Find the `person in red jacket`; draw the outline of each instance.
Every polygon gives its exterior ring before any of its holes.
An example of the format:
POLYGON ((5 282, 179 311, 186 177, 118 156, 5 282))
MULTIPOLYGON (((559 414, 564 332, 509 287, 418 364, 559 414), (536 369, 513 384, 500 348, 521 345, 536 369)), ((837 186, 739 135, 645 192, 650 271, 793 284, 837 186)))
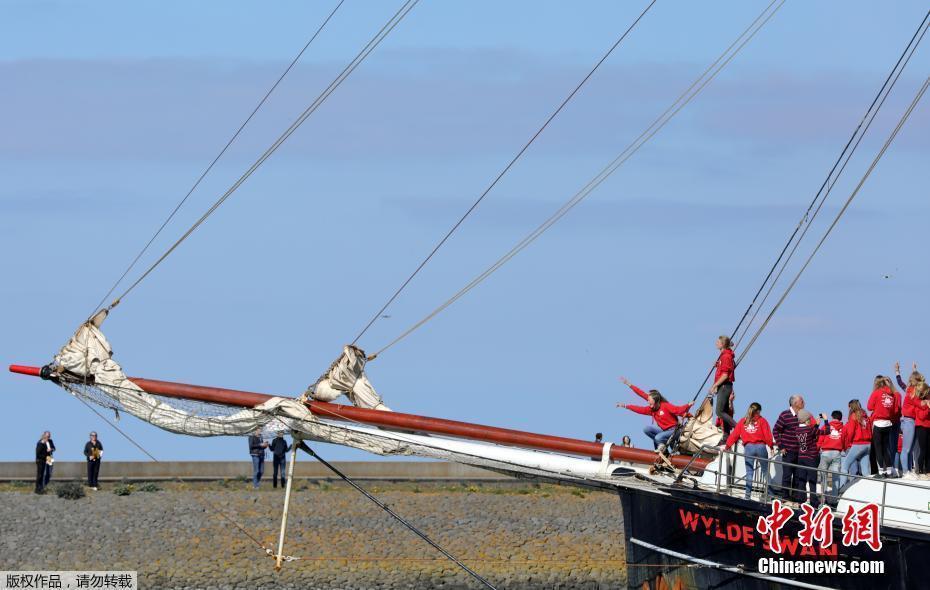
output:
POLYGON ((715 365, 715 371, 714 382, 709 390, 709 395, 716 395, 715 410, 717 416, 723 424, 723 435, 722 444, 736 424, 733 418, 733 400, 734 396, 733 385, 735 381, 735 358, 731 340, 728 336, 722 335, 716 339, 716 347, 720 352, 715 365))
POLYGON ((653 440, 654 446, 657 450, 664 451, 666 443, 673 433, 678 424, 678 417, 687 413, 691 404, 675 405, 668 402, 659 391, 654 389, 647 392, 632 384, 625 378, 621 376, 621 381, 640 397, 648 402, 648 406, 639 406, 621 403, 617 403, 617 407, 628 409, 639 414, 652 416, 654 423, 644 427, 644 433, 653 440))
POLYGON ((893 459, 897 445, 898 432, 901 414, 901 395, 895 391, 890 379, 879 374, 873 381, 873 391, 868 401, 867 408, 871 412, 872 428, 872 452, 878 467, 877 477, 891 477, 893 473, 893 459))
POLYGON ((746 474, 745 479, 745 499, 751 499, 752 485, 755 473, 755 466, 757 461, 763 475, 764 485, 769 486, 768 460, 769 452, 774 446, 774 442, 770 426, 766 419, 761 414, 761 404, 754 402, 749 405, 746 416, 738 422, 728 437, 725 445, 728 450, 739 440, 743 443, 744 449, 746 474))
POLYGON ((930 386, 925 381, 914 385, 918 400, 915 413, 915 435, 916 457, 915 466, 916 478, 923 480, 930 480, 930 386))
POLYGON ((842 489, 848 479, 844 474, 870 476, 869 454, 871 443, 871 426, 868 416, 861 406, 859 399, 852 399, 848 405, 849 410, 848 419, 842 433, 843 449, 846 453, 842 463, 842 471, 844 475, 840 477, 840 488, 842 489))
POLYGON ((897 384, 904 391, 900 427, 903 436, 900 457, 902 476, 907 479, 914 479, 916 458, 915 435, 915 414, 917 410, 918 399, 914 388, 918 383, 925 382, 925 377, 918 371, 917 362, 912 364, 912 371, 906 384, 902 378, 900 371, 900 363, 896 362, 894 366, 897 384))
POLYGON ((819 415, 823 422, 819 430, 818 446, 821 450, 819 469, 830 471, 831 483, 831 496, 827 498, 830 503, 838 500, 841 466, 841 453, 843 449, 843 433, 844 425, 842 421, 843 415, 841 411, 836 410, 831 413, 832 420, 828 420, 825 414, 819 415))

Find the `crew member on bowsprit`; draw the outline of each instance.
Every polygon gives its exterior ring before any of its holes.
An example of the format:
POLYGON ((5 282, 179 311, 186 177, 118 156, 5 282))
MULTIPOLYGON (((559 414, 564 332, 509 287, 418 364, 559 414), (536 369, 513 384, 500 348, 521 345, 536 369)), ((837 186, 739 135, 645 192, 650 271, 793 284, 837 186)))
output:
POLYGON ((686 404, 678 406, 668 402, 659 391, 654 389, 646 392, 629 382, 625 377, 621 377, 621 381, 637 394, 648 402, 648 406, 638 406, 629 404, 617 403, 617 407, 628 409, 639 414, 651 416, 655 423, 644 427, 644 433, 653 440, 654 446, 657 450, 664 451, 667 442, 678 424, 678 417, 687 413, 691 404, 686 404))
POLYGON ((716 339, 716 346, 720 353, 715 365, 715 373, 714 382, 710 389, 709 393, 716 396, 715 406, 716 416, 721 420, 723 429, 723 436, 719 444, 724 444, 731 430, 737 426, 732 413, 733 384, 735 380, 735 360, 731 340, 728 336, 722 335, 716 339))

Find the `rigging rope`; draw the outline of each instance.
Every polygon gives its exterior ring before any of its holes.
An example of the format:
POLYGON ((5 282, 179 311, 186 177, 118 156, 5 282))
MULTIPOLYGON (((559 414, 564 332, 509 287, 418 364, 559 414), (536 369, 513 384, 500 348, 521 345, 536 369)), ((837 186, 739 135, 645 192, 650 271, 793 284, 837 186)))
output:
POLYGON ((660 115, 614 159, 547 219, 520 241, 509 251, 450 298, 372 355, 376 357, 402 340, 436 316, 486 279, 540 236, 583 200, 630 158, 708 85, 730 62, 739 52, 774 15, 781 8, 785 0, 773 0, 742 32, 720 56, 706 68, 702 74, 660 115))
MULTIPOLYGON (((829 171, 827 176, 793 231, 731 334, 731 339, 736 338, 750 313, 752 315, 737 343, 741 342, 773 289, 822 206, 833 187, 846 166, 897 80, 906 66, 930 25, 930 11, 928 11, 891 70, 870 105, 829 171), (768 284, 768 289, 760 302, 759 297, 768 284), (783 260, 782 268, 775 274, 776 269, 783 260), (795 243, 795 239, 803 226, 803 231, 795 243), (819 199, 821 204, 811 213, 819 199), (790 247, 792 251, 784 258, 790 247), (834 172, 839 169, 834 179, 834 172)), ((696 391, 690 403, 693 404, 700 395, 714 373, 712 365, 702 383, 696 391)))
MULTIPOLYGON (((842 152, 828 174, 823 184, 802 217, 766 278, 768 280, 800 228, 804 226, 803 230, 766 291, 765 295, 756 307, 749 321, 743 329, 743 333, 735 341, 736 348, 744 338, 778 282, 823 206, 830 193, 889 95, 897 82, 930 26, 930 10, 929 10, 907 45, 870 106, 844 148, 843 152, 849 150, 834 179, 833 174, 844 157, 842 152), (811 211, 821 194, 822 198, 812 214, 811 211)), ((765 280, 746 312, 751 309, 765 284, 765 280)), ((738 324, 734 334, 740 329, 738 324)))
POLYGON ((741 362, 758 338, 768 325, 774 315, 785 300, 837 224, 892 143, 925 93, 930 83, 930 77, 928 77, 923 84, 900 119, 898 123, 840 210, 822 237, 758 329, 756 331, 738 358, 737 363, 741 362))
MULTIPOLYGON (((75 398, 80 401, 111 427, 132 444, 139 449, 155 463, 159 463, 159 460, 134 439, 81 397, 69 389, 65 380, 58 383, 75 398)), ((204 500, 203 505, 207 507, 210 511, 226 520, 261 549, 267 555, 276 557, 274 551, 267 547, 259 540, 255 536, 250 533, 233 518, 207 500, 204 500)), ((182 479, 176 478, 178 482, 183 484, 182 479)), ((203 498, 195 498, 195 501, 199 501, 203 498)), ((288 558, 289 561, 296 558, 288 558)))
POLYGON ((492 590, 497 590, 489 581, 474 571, 416 527, 391 509, 388 505, 378 499, 347 476, 340 470, 321 457, 302 440, 298 447, 313 457, 347 483, 399 522, 434 548, 483 585, 492 590))
POLYGON ((491 191, 516 163, 556 117, 637 25, 653 6, 657 0, 652 0, 633 22, 596 63, 585 76, 568 95, 485 189, 421 262, 409 277, 404 281, 387 301, 371 318, 362 330, 352 341, 353 346, 365 334, 440 249, 478 206, 491 191))
POLYGON ((250 167, 242 174, 183 235, 178 239, 134 282, 111 303, 108 309, 115 307, 201 225, 292 135, 368 56, 377 47, 417 4, 420 0, 407 0, 368 42, 340 73, 250 167))
POLYGON ((269 89, 216 156, 199 176, 185 195, 174 208, 149 240, 139 252, 120 276, 98 303, 89 317, 93 316, 101 307, 134 267, 152 244, 178 212, 195 190, 249 123, 319 35, 345 1, 340 0, 337 4, 269 89))

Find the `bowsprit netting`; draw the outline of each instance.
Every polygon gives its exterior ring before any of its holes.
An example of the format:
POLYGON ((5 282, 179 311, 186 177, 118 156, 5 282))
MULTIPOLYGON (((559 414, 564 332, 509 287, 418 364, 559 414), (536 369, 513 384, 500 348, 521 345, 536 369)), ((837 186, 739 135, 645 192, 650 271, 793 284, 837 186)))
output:
MULTIPOLYGON (((47 368, 48 376, 71 394, 89 403, 121 413, 127 413, 155 426, 176 433, 199 437, 247 435, 260 429, 269 432, 285 430, 298 438, 347 446, 381 455, 410 455, 456 462, 516 475, 609 481, 607 464, 556 453, 518 448, 433 435, 418 434, 362 424, 328 410, 336 419, 313 414, 304 399, 273 397, 258 405, 246 407, 164 396, 147 392, 127 377, 112 356, 112 350, 100 327, 107 314, 104 310, 80 327, 47 368)), ((348 346, 343 354, 324 376, 336 382, 343 392, 354 390, 363 381, 364 353, 348 346)), ((371 388, 364 379, 366 391, 371 388)))

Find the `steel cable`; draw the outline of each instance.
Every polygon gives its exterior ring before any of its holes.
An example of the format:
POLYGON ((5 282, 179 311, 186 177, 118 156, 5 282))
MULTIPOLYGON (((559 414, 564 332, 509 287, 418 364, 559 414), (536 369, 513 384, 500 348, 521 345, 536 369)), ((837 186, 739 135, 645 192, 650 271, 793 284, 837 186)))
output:
POLYGON ((516 244, 509 251, 442 304, 381 348, 371 356, 376 357, 405 338, 451 305, 478 285, 534 241, 584 199, 599 186, 671 120, 677 113, 700 93, 774 15, 784 5, 784 0, 773 0, 718 58, 658 117, 611 162, 546 220, 516 244))
POLYGON ((420 263, 410 276, 404 281, 387 301, 372 317, 363 329, 352 341, 352 345, 356 344, 359 340, 395 300, 477 207, 497 184, 516 163, 556 117, 637 25, 653 6, 657 0, 652 0, 647 6, 599 60, 546 120, 541 127, 537 130, 466 211, 420 263))
POLYGON ((179 238, 133 283, 109 305, 110 310, 114 307, 148 276, 228 199, 317 109, 368 56, 417 4, 420 0, 407 0, 353 59, 327 87, 302 113, 220 198, 179 238))
POLYGON ((277 79, 215 157, 199 176, 185 195, 174 208, 149 240, 139 252, 120 276, 98 303, 89 317, 93 316, 101 307, 134 267, 200 184, 263 106, 271 95, 289 73, 343 4, 346 0, 340 0, 337 4, 277 79))

